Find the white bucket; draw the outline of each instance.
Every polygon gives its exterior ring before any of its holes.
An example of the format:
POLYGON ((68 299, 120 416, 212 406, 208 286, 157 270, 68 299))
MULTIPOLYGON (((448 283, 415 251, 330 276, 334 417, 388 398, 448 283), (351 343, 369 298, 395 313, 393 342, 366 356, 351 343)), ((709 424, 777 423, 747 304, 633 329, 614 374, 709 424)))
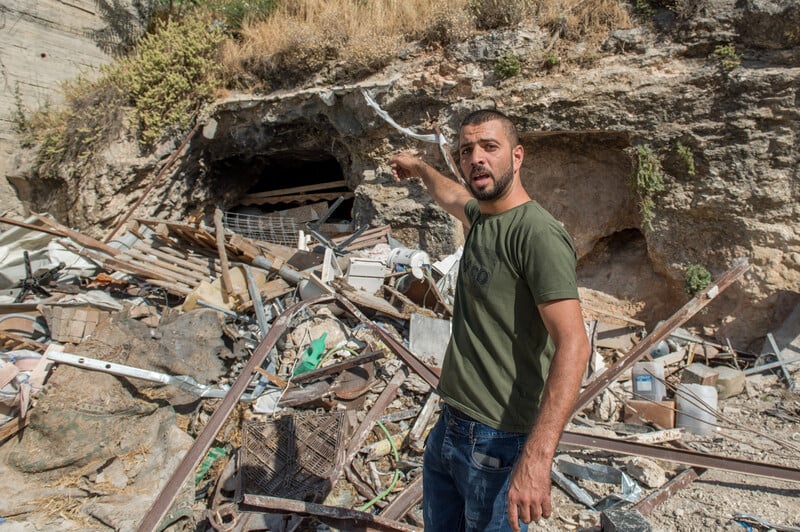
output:
POLYGON ((662 401, 666 394, 666 388, 664 382, 664 366, 663 362, 655 361, 644 361, 635 363, 632 369, 632 379, 634 399, 657 401, 662 401))
POLYGON ((709 435, 713 433, 716 424, 717 400, 717 387, 697 384, 682 383, 678 387, 675 395, 677 412, 676 426, 681 427, 692 433, 700 435, 709 435))

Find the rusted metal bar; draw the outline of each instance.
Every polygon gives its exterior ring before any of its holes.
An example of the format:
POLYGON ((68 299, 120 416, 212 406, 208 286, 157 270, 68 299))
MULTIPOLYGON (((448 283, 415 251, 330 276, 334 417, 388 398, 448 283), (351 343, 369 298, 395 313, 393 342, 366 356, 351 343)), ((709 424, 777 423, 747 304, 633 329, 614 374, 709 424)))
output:
POLYGON ((639 511, 643 515, 648 515, 660 504, 668 499, 678 491, 690 484, 700 476, 706 470, 701 468, 689 467, 678 474, 660 488, 656 490, 635 504, 632 508, 639 511))
POLYGON ((673 462, 702 468, 715 469, 750 475, 795 482, 800 482, 800 469, 733 458, 701 453, 688 450, 662 447, 608 438, 565 431, 560 440, 561 444, 578 446, 628 455, 632 455, 673 462))
POLYGON ((325 367, 309 371, 293 377, 292 381, 296 384, 313 380, 320 377, 343 371, 350 368, 378 360, 386 356, 385 351, 371 351, 373 352, 364 353, 325 367))
POLYGON ((336 295, 336 300, 355 317, 379 335, 391 350, 396 354, 414 371, 434 389, 438 386, 439 376, 428 366, 407 349, 386 331, 364 316, 351 302, 340 296, 336 295))
POLYGON ((288 513, 314 517, 333 527, 348 530, 369 529, 390 532, 422 532, 419 528, 372 514, 351 509, 289 499, 245 494, 243 500, 245 505, 277 512, 288 513))
POLYGON ((716 283, 711 285, 693 298, 667 320, 657 327, 612 367, 601 374, 586 387, 579 395, 575 403, 574 412, 578 412, 586 406, 612 382, 647 354, 657 343, 666 338, 678 327, 682 325, 703 308, 712 300, 742 276, 749 268, 749 264, 746 258, 739 258, 734 261, 734 266, 725 273, 716 283))
POLYGON ((382 518, 394 520, 400 520, 417 504, 422 500, 423 490, 423 478, 421 474, 405 487, 402 492, 393 499, 391 503, 384 508, 380 514, 382 518))
POLYGON ((258 346, 223 400, 214 412, 190 449, 164 486, 138 527, 140 532, 157 530, 160 524, 169 511, 186 479, 192 474, 205 456, 217 434, 245 391, 257 367, 261 366, 271 350, 288 327, 293 316, 299 311, 306 307, 319 303, 330 302, 334 297, 330 295, 326 295, 301 302, 291 307, 278 316, 267 334, 258 346))

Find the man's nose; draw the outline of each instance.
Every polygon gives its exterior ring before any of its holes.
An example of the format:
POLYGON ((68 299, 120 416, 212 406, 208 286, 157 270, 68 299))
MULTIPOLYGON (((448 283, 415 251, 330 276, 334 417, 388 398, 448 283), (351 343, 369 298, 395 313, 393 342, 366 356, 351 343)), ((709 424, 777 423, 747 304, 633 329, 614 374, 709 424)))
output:
POLYGON ((484 165, 485 161, 485 151, 477 147, 471 151, 470 157, 470 161, 471 166, 480 166, 484 165))

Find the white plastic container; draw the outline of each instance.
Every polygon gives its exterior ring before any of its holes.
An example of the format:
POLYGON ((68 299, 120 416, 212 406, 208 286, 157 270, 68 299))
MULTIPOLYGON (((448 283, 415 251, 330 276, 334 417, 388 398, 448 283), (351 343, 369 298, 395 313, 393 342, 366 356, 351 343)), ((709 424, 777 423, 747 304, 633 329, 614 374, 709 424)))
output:
POLYGON ((675 395, 677 412, 676 421, 676 426, 683 428, 692 433, 700 435, 711 435, 715 428, 717 416, 717 387, 697 384, 682 383, 678 387, 675 395))
POLYGON ((388 265, 390 269, 394 269, 398 265, 408 266, 411 270, 413 276, 418 279, 423 279, 423 265, 430 264, 430 260, 428 254, 423 251, 414 249, 398 247, 393 249, 388 258, 388 265))
POLYGON ((666 394, 666 390, 664 382, 664 366, 663 362, 655 361, 644 361, 635 363, 632 369, 632 380, 634 399, 641 400, 662 401, 666 394))

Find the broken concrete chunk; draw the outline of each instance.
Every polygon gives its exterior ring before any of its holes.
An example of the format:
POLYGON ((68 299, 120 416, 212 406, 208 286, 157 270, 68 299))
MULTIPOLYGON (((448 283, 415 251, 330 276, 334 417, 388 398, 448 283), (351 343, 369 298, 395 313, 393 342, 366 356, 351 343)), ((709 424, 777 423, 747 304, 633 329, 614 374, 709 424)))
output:
POLYGON ((612 508, 601 513, 601 528, 603 532, 651 532, 652 528, 642 514, 636 510, 624 508, 612 508))
POLYGON ((641 457, 631 457, 624 460, 626 470, 631 477, 647 487, 652 488, 657 488, 665 484, 667 480, 665 471, 656 463, 649 459, 641 457))
POLYGON ((712 386, 716 385, 719 374, 716 370, 709 367, 701 363, 693 363, 685 367, 681 376, 681 382, 688 384, 698 384, 712 386))
POLYGON ((745 373, 739 370, 725 366, 720 366, 715 368, 718 374, 716 385, 718 393, 718 399, 725 399, 740 394, 744 390, 745 380, 745 373))

